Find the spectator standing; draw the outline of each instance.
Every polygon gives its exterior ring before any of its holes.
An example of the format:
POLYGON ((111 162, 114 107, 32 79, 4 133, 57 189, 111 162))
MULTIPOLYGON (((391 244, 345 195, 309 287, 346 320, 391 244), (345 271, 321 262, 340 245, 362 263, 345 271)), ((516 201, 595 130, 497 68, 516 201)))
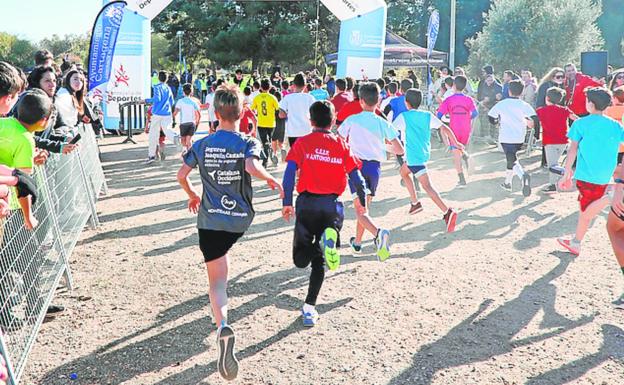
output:
POLYGON ((563 88, 565 89, 564 85, 565 73, 564 69, 559 67, 554 67, 542 78, 538 87, 537 95, 536 100, 536 107, 538 108, 542 107, 546 105, 546 96, 547 90, 553 87, 563 88))
POLYGON ((533 76, 531 71, 527 70, 523 70, 521 73, 521 77, 524 84, 524 88, 523 92, 520 99, 524 101, 528 104, 535 108, 537 95, 537 87, 536 82, 533 76))
POLYGON ((588 116, 588 112, 586 106, 586 101, 585 90, 591 87, 598 87, 602 85, 590 77, 579 72, 574 64, 569 63, 564 66, 565 74, 566 106, 567 105, 573 113, 580 117, 588 116))

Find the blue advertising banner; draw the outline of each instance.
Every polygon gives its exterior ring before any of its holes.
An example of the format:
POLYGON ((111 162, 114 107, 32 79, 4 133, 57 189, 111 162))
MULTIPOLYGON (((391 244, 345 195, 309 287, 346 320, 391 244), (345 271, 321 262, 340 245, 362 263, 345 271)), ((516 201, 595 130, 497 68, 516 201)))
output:
POLYGON ((89 80, 89 92, 108 82, 110 78, 114 54, 120 27, 123 19, 124 9, 127 4, 125 1, 115 1, 105 5, 97 16, 92 33, 89 54, 89 68, 88 72, 89 80))
POLYGON ((431 15, 429 21, 428 25, 427 40, 427 56, 430 57, 435 45, 439 32, 440 18, 438 10, 434 10, 431 15))

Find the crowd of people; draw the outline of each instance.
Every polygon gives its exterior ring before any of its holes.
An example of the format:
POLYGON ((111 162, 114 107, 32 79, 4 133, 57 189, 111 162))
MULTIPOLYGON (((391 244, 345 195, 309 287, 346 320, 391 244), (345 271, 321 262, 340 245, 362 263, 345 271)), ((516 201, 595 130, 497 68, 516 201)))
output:
MULTIPOLYGON (((35 65, 28 74, 6 62, 0 62, 0 144, 0 236, 2 243, 0 250, 0 265, 3 269, 0 282, 0 328, 4 331, 18 329, 29 321, 28 316, 18 316, 12 309, 19 306, 22 301, 26 304, 26 315, 36 315, 40 310, 44 293, 40 293, 37 287, 33 288, 20 300, 16 300, 11 272, 19 266, 28 266, 29 271, 23 272, 24 286, 38 286, 37 262, 22 259, 34 257, 16 252, 15 246, 7 248, 7 244, 16 240, 14 231, 35 231, 41 226, 35 212, 39 182, 32 177, 36 166, 45 166, 51 153, 60 155, 59 164, 64 164, 65 158, 76 150, 80 139, 78 124, 89 123, 98 134, 102 127, 99 106, 88 99, 86 73, 82 67, 64 61, 60 67, 55 64, 52 53, 42 49, 35 54, 35 65), (11 218, 13 225, 7 228, 7 218, 11 218)), ((65 309, 59 305, 49 305, 47 315, 51 317, 65 309)), ((54 174, 55 184, 68 184, 67 176, 54 174)), ((37 234, 36 239, 45 239, 50 226, 46 225, 37 234)))
MULTIPOLYGON (((529 70, 503 72, 500 82, 492 66, 484 66, 479 81, 474 83, 462 68, 440 67, 430 85, 423 87, 413 71, 400 79, 393 70, 378 80, 324 77, 315 71, 298 73, 289 81, 277 71, 267 78, 237 70, 231 78, 215 76, 210 70, 197 74, 186 71, 179 76, 163 71, 153 73, 148 126, 148 165, 165 157, 165 139, 175 140, 179 136, 183 147, 182 164, 176 177, 188 197, 188 209, 196 215, 200 247, 208 273, 210 304, 218 330, 218 370, 225 379, 236 378, 239 366, 235 354, 235 333, 227 318, 228 252, 250 227, 254 217, 251 177, 260 178, 281 195, 283 219, 294 222, 293 263, 299 268, 311 267, 307 295, 301 307, 302 325, 313 328, 319 320, 316 304, 327 270, 340 268, 341 231, 344 221, 344 205, 339 199, 348 186, 355 210, 356 231, 347 243, 354 254, 363 252, 365 235, 370 234, 380 263, 390 258, 391 233, 368 213, 381 186, 382 163, 390 159, 396 161, 402 183, 411 198, 405 212, 413 216, 425 209, 417 193, 424 190, 438 208, 447 233, 455 231, 459 212, 440 196, 427 170, 433 142, 448 148, 460 189, 469 187, 470 149, 475 138, 502 151, 507 162, 500 187, 511 194, 517 176, 523 196, 532 195, 531 177, 517 156, 530 137, 542 140, 543 165, 552 171, 542 192, 548 194, 572 190, 575 179, 580 209, 575 235, 557 240, 563 249, 580 256, 581 244, 593 219, 611 203, 607 229, 620 267, 624 275, 624 167, 618 167, 624 155, 624 71, 613 71, 608 79, 595 79, 581 73, 571 64, 551 69, 538 83, 529 70), (202 109, 207 110, 207 136, 192 142, 202 120, 202 109), (188 178, 193 169, 199 169, 202 189, 200 193, 188 178), (280 182, 267 169, 285 163, 284 176, 280 182)), ((75 150, 76 127, 81 121, 99 127, 98 108, 87 99, 85 73, 79 66, 69 66, 61 73, 53 66, 50 52, 38 52, 37 65, 28 76, 8 63, 0 62, 0 115, 0 160, 0 218, 20 213, 26 230, 38 227, 33 212, 38 185, 32 177, 34 167, 45 163, 49 152, 67 154, 75 150)), ((15 319, 5 305, 2 319, 15 319)), ((624 297, 614 300, 614 306, 624 309, 624 297)), ((5 265, 12 256, 0 255, 5 265)), ((0 305, 5 299, 0 289, 0 305)))
MULTIPOLYGON (((381 163, 393 157, 398 164, 400 177, 410 196, 409 215, 424 211, 417 192, 423 190, 440 210, 447 232, 454 232, 458 219, 457 210, 449 206, 436 190, 427 171, 433 139, 448 147, 458 179, 457 188, 467 188, 470 156, 467 150, 475 137, 499 149, 507 161, 500 187, 511 193, 517 176, 523 196, 530 196, 533 188, 530 175, 520 162, 518 153, 531 137, 542 140, 544 166, 552 170, 542 194, 573 190, 572 180, 576 181, 580 210, 575 235, 557 240, 564 250, 579 256, 582 241, 593 219, 610 203, 612 208, 608 218, 608 230, 620 269, 624 272, 624 167, 616 168, 623 156, 624 73, 615 71, 610 79, 595 79, 579 72, 572 63, 561 68, 555 67, 538 83, 528 69, 520 72, 504 71, 500 82, 491 66, 484 66, 479 82, 472 82, 461 68, 441 68, 437 80, 423 90, 413 72, 401 80, 391 70, 384 79, 356 81, 351 78, 323 78, 313 73, 297 73, 291 81, 283 81, 276 72, 271 78, 244 77, 238 70, 233 82, 215 78, 206 98, 193 105, 195 124, 200 105, 210 109, 210 134, 185 148, 178 180, 189 198, 188 207, 198 218, 199 245, 208 271, 210 303, 218 329, 218 370, 225 379, 235 378, 238 372, 234 331, 227 321, 227 292, 228 252, 253 222, 251 176, 264 180, 270 188, 279 191, 282 201, 282 216, 287 222, 294 219, 293 264, 300 268, 311 268, 307 295, 301 307, 302 325, 312 328, 320 319, 315 307, 324 279, 325 269, 334 270, 340 266, 340 233, 344 220, 344 207, 339 198, 348 186, 352 195, 357 230, 348 243, 354 255, 361 253, 366 232, 371 234, 377 257, 381 263, 390 257, 390 231, 378 226, 368 211, 380 186, 381 163), (284 178, 280 182, 268 172, 269 161, 274 165, 285 162, 284 178), (199 168, 203 193, 196 191, 188 177, 194 168, 199 168)), ((167 112, 175 111, 173 93, 150 101, 159 106, 165 101, 167 112)), ((159 88, 166 89, 166 73, 160 73, 159 88)), ((612 302, 616 308, 624 309, 624 296, 612 302)), ((184 94, 188 97, 193 91, 187 83, 184 94)), ((157 123, 156 128, 169 129, 157 123)))

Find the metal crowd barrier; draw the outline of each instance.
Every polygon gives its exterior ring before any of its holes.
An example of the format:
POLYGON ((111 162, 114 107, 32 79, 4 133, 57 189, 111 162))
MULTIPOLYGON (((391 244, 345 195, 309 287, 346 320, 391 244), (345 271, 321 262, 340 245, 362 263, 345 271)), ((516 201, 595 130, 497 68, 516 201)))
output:
POLYGON ((7 217, 0 220, 0 352, 8 364, 9 376, 9 385, 17 385, 46 313, 62 277, 68 289, 72 290, 73 284, 68 261, 85 225, 91 220, 92 227, 99 225, 95 204, 100 194, 107 191, 104 175, 100 162, 95 134, 90 126, 81 125, 78 129, 82 138, 76 151, 66 155, 51 154, 44 166, 36 166, 34 174, 38 189, 38 196, 33 213, 40 224, 33 230, 27 230, 20 208, 12 209, 7 217))
POLYGON ((120 114, 119 126, 120 132, 127 131, 127 138, 121 143, 124 144, 130 142, 136 145, 136 143, 132 138, 134 132, 140 132, 144 130, 146 126, 147 116, 147 105, 142 101, 133 101, 119 104, 119 116, 120 114))

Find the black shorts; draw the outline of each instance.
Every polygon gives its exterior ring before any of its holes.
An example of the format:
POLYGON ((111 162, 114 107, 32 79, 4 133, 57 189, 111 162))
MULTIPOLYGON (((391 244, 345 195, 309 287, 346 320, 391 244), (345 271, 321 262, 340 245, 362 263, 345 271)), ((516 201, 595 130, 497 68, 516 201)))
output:
POLYGON ((285 122, 280 122, 278 121, 274 130, 273 131, 272 136, 272 140, 274 141, 283 142, 285 137, 285 122))
POLYGON ((619 154, 618 152, 617 159, 617 165, 620 165, 621 164, 624 157, 624 152, 620 152, 619 154))
POLYGON ((199 237, 199 245, 204 257, 204 262, 209 262, 217 259, 227 254, 227 253, 231 248, 244 233, 236 233, 224 231, 198 229, 199 237))
POLYGON ((300 137, 289 137, 288 140, 289 142, 289 146, 292 148, 295 143, 299 138, 300 137))
POLYGON ((191 122, 187 123, 182 123, 180 126, 180 135, 183 136, 192 136, 194 135, 196 131, 196 127, 195 123, 191 122))

